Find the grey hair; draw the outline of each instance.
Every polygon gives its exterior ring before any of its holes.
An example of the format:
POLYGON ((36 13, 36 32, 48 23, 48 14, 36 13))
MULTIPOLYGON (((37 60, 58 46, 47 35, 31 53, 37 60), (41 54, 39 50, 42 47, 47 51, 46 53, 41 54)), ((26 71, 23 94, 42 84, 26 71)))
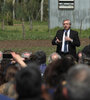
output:
POLYGON ((77 65, 71 68, 68 73, 66 80, 67 80, 67 85, 66 85, 68 92, 68 94, 70 98, 70 100, 86 100, 88 97, 88 100, 89 100, 90 96, 89 97, 90 93, 90 87, 89 89, 90 85, 90 68, 86 65, 79 64, 81 65, 77 65))
POLYGON ((54 61, 52 57, 56 55, 58 57, 55 59, 61 59, 61 57, 58 53, 54 52, 48 57, 48 61, 50 64, 53 60, 54 61))
POLYGON ((71 23, 70 19, 65 19, 64 21, 63 19, 63 24, 65 21, 69 21, 70 26, 71 24, 71 23))

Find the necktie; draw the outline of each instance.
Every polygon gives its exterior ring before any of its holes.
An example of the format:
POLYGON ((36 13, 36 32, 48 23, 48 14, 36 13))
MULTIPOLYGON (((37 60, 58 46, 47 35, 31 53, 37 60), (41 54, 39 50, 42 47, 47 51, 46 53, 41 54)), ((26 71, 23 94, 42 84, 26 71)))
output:
MULTIPOLYGON (((65 41, 64 46, 64 51, 65 53, 68 52, 67 49, 67 41, 65 41)), ((65 33, 65 38, 67 35, 67 30, 65 33)))

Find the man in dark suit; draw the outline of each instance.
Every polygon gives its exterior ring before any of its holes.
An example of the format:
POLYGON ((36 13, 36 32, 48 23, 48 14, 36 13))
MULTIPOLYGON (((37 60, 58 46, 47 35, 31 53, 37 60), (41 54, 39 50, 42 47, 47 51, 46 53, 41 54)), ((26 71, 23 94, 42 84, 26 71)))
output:
POLYGON ((73 55, 75 58, 76 56, 76 46, 79 47, 80 45, 80 41, 78 36, 78 32, 71 30, 71 23, 69 19, 67 19, 63 21, 63 25, 64 29, 62 30, 58 30, 56 35, 52 41, 52 45, 57 45, 57 49, 56 52, 60 54, 62 56, 64 56, 68 54, 73 55))

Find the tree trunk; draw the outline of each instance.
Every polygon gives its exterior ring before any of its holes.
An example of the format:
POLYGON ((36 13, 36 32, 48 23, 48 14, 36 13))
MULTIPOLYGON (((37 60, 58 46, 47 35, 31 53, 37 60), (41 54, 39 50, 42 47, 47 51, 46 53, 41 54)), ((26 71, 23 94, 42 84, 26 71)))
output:
POLYGON ((15 3, 15 0, 13 0, 13 19, 15 19, 15 11, 14 7, 15 3))
POLYGON ((4 29, 4 18, 2 21, 2 27, 1 25, 3 31, 4 29))
POLYGON ((30 15, 29 17, 30 29, 31 31, 33 29, 32 20, 31 18, 30 20, 30 15))
POLYGON ((22 19, 22 30, 23 34, 22 32, 23 39, 25 39, 25 28, 24 23, 24 19, 22 19))
POLYGON ((4 4, 5 6, 5 1, 7 0, 4 0, 4 4))
POLYGON ((81 19, 80 30, 80 38, 82 34, 82 21, 81 19))
POLYGON ((36 17, 35 20, 37 20, 39 16, 40 12, 41 8, 39 11, 39 12, 38 12, 36 17))
POLYGON ((43 8, 44 0, 42 0, 41 3, 41 23, 43 20, 43 8))

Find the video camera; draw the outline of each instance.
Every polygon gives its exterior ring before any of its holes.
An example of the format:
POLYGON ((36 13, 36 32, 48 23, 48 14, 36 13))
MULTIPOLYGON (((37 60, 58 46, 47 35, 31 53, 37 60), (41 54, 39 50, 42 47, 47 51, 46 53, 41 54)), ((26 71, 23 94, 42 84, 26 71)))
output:
POLYGON ((12 59, 13 58, 11 54, 3 54, 2 57, 3 55, 3 59, 12 59))

